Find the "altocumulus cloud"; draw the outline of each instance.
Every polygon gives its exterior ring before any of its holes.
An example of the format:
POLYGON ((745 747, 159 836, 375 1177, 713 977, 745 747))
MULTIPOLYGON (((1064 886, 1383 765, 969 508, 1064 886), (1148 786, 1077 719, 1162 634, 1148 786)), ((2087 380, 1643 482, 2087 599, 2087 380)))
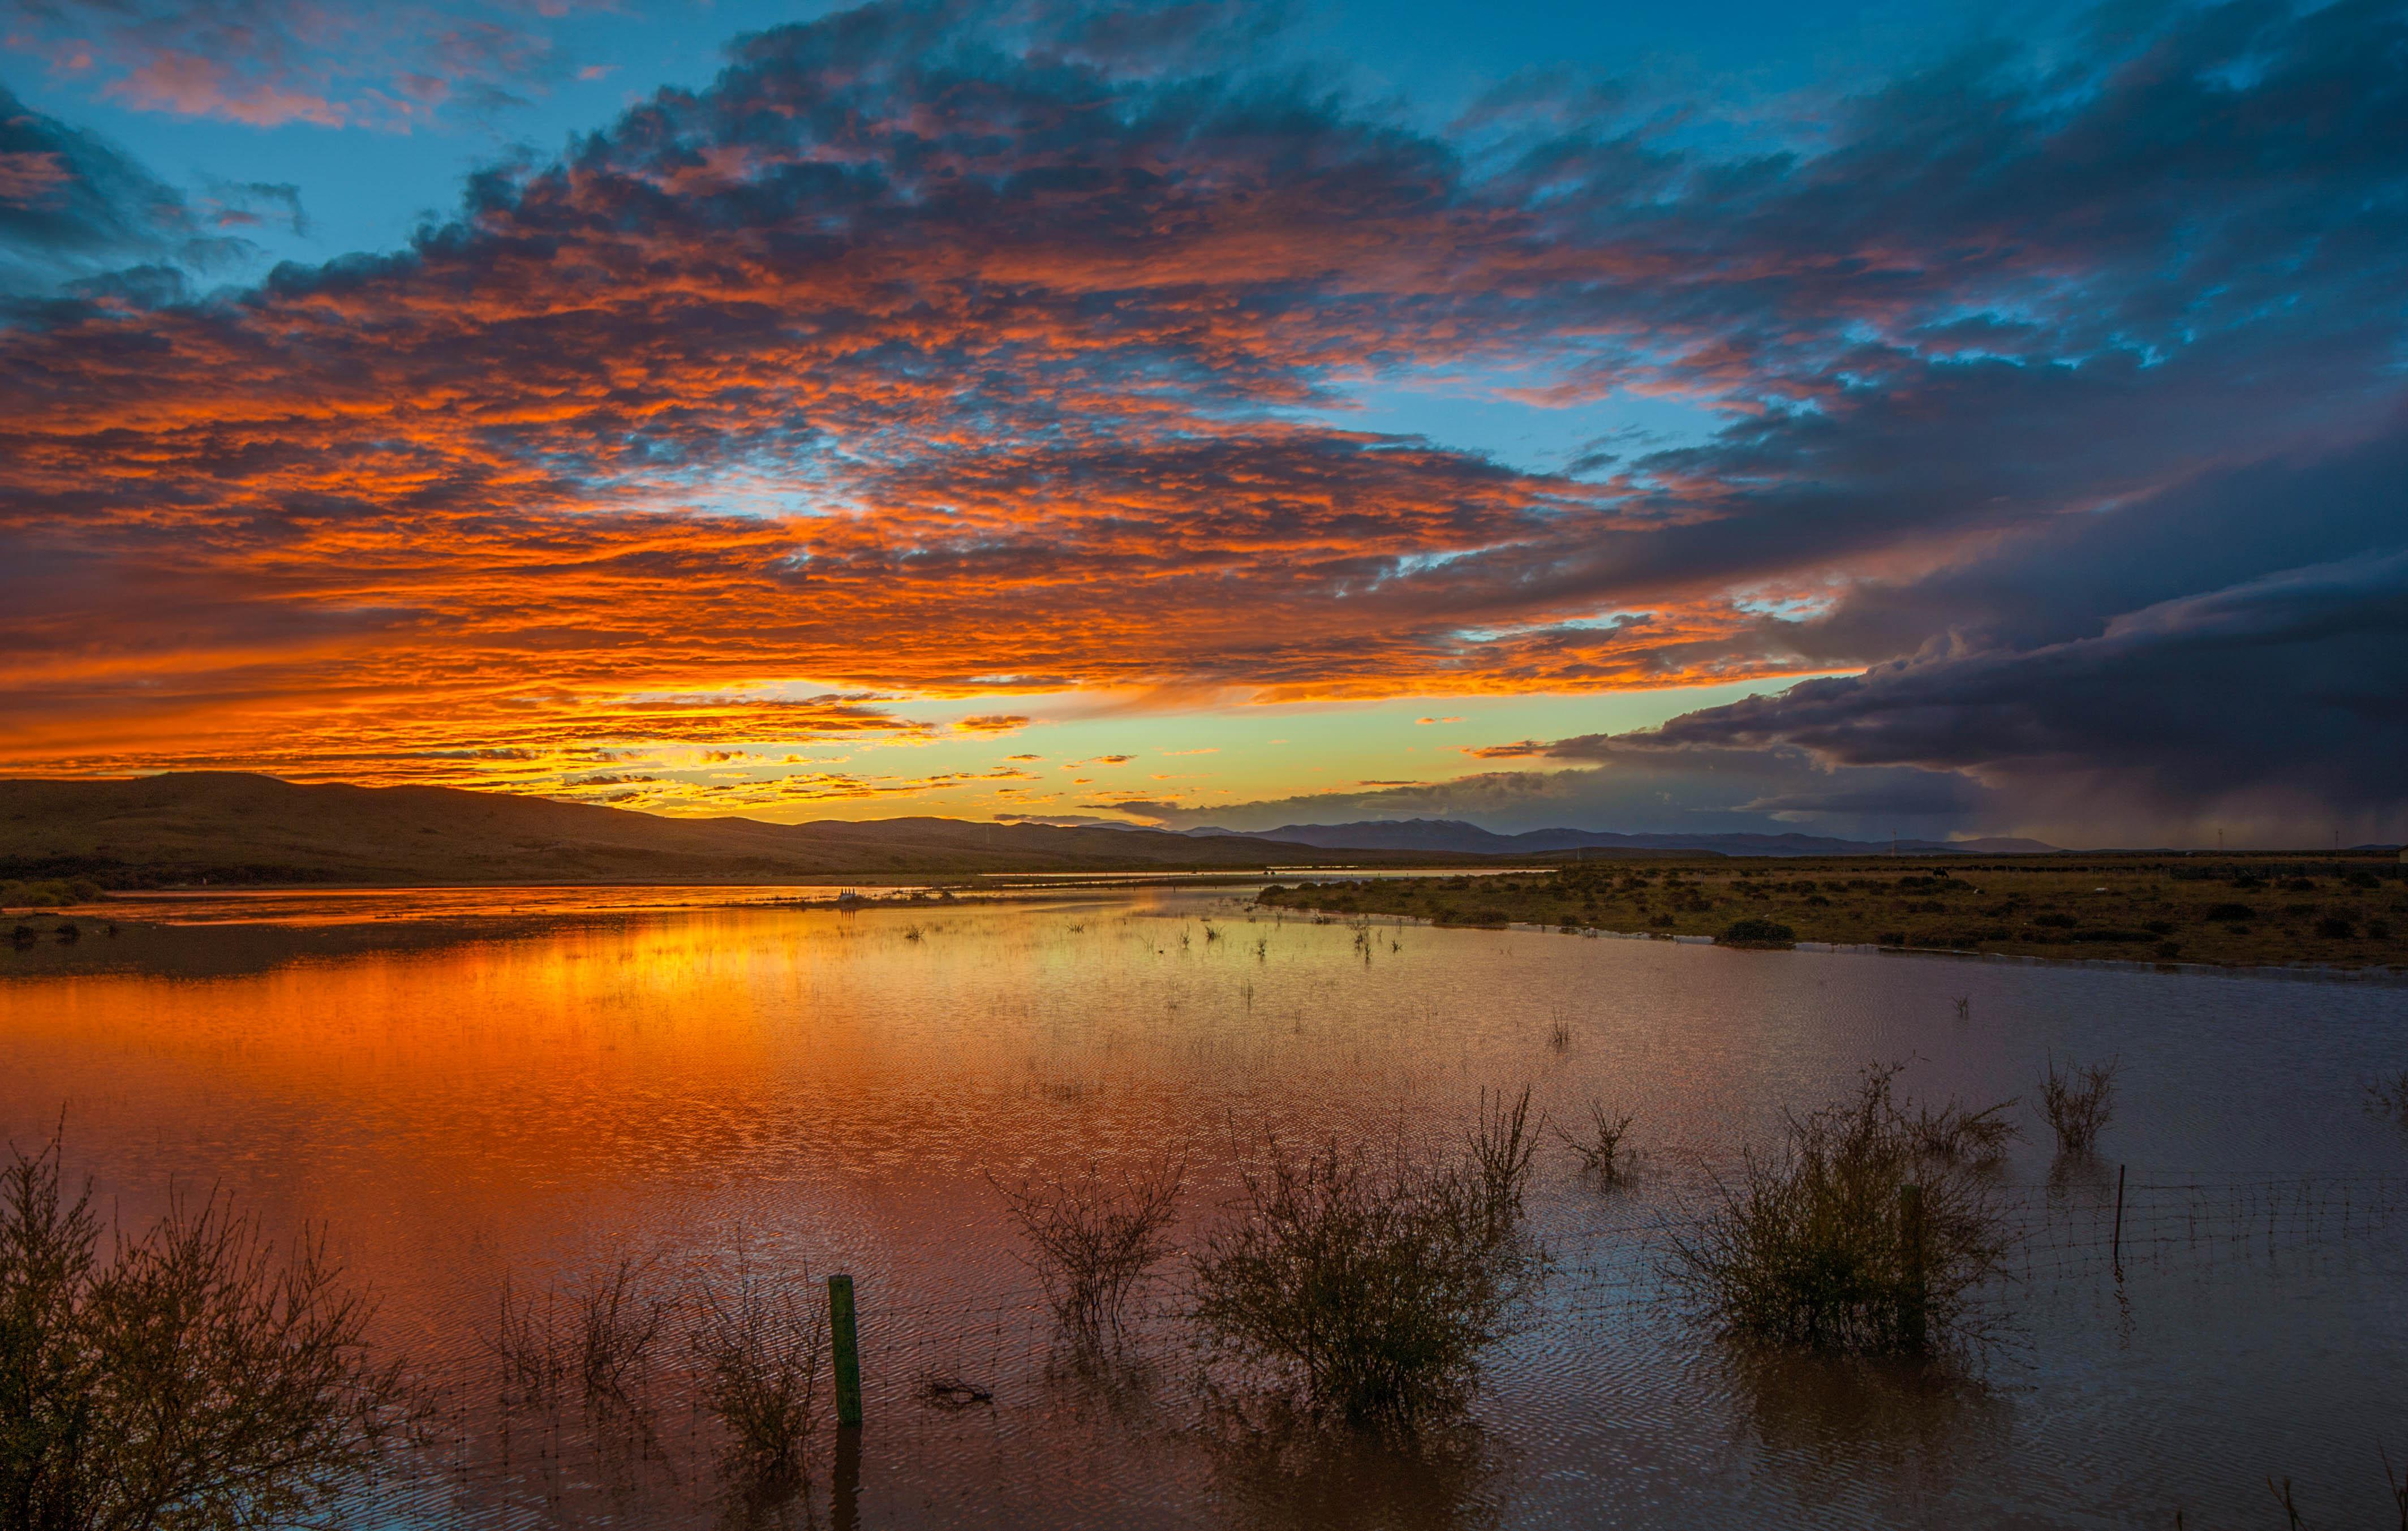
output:
MULTIPOLYGON (((1844 816, 1878 797, 1967 824, 2031 826, 2109 799, 2171 824, 2212 811, 2396 825, 2402 789, 2372 764, 2396 743, 2364 703, 2401 671, 2399 481, 2408 246, 2408 49, 2398 7, 2347 0, 2313 10, 2245 3, 2105 13, 2074 35, 1965 50, 1871 89, 1702 134, 1643 93, 1516 84, 1440 133, 1250 63, 1259 40, 1226 10, 877 5, 739 40, 710 88, 660 92, 553 161, 474 176, 459 213, 395 253, 280 268, 259 287, 196 298, 167 285, 22 296, 0 330, 0 646, 10 761, 85 769, 234 761, 409 776, 430 749, 793 738, 890 725, 874 707, 769 701, 813 681, 962 697, 1013 689, 996 675, 1277 700, 1657 685, 1872 668, 1632 738, 1553 743, 1570 771, 1504 773, 1449 789, 1498 805, 1641 777, 1662 811, 1844 816), (1540 403, 1670 393, 1722 413, 1710 438, 1551 477, 1433 442, 1320 423, 1363 375, 1502 378, 1540 403), (2286 772, 2261 741, 2289 731, 2314 767, 2286 772)), ((4 182, 52 222, 0 222, 13 262, 164 237, 145 179, 36 122, 4 182)))

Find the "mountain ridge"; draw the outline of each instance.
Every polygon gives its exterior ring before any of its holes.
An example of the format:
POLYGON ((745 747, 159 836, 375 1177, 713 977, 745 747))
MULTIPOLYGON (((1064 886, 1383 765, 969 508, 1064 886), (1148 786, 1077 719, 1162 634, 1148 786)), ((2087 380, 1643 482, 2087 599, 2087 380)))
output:
MULTIPOLYGON (((296 783, 253 773, 195 772, 125 779, 0 779, 0 880, 78 878, 118 887, 207 881, 244 883, 765 882, 1032 871, 1110 871, 1334 862, 1330 850, 1247 837, 1226 840, 1154 831, 993 823, 927 817, 782 824, 740 818, 673 819, 613 808, 446 787, 296 783)), ((1374 851, 1343 859, 1402 862, 1415 858, 1374 851)))
POLYGON ((1181 833, 1198 838, 1239 837, 1347 850, 1410 850, 1423 852, 1492 855, 1540 854, 1586 849, 1711 851, 1737 856, 1806 856, 1886 853, 1942 854, 2039 854, 2060 849, 2035 840, 1995 837, 1954 842, 1902 838, 1896 841, 1860 841, 1799 834, 1766 835, 1743 833, 1626 833, 1557 827, 1506 835, 1461 821, 1420 818, 1399 821, 1355 821, 1339 824, 1289 824, 1265 831, 1240 831, 1203 825, 1181 833))

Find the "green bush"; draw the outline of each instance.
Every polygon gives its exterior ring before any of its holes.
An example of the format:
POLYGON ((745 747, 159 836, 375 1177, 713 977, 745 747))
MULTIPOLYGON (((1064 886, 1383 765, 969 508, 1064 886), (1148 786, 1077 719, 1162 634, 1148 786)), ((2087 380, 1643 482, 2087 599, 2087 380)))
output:
POLYGON ((1787 1144, 1778 1158, 1749 1152, 1736 1183, 1720 1186, 1721 1203, 1696 1232, 1671 1240, 1672 1275, 1695 1298, 1702 1313, 1733 1337, 1828 1351, 1864 1353, 1914 1352, 1976 1333, 1974 1290, 1998 1271, 2006 1248, 2001 1221, 1988 1204, 1983 1182, 1966 1163, 1925 1149, 1935 1123, 1953 1123, 1941 1136, 1968 1138, 1978 1152, 1999 1109, 1969 1114, 1956 1108, 1910 1120, 1891 1100, 1895 1068, 1868 1069, 1856 1097, 1788 1121, 1787 1144))
POLYGON ((1301 1156, 1272 1138, 1265 1166, 1247 1173, 1235 1223, 1212 1235, 1194 1260, 1195 1316, 1214 1349, 1285 1375, 1308 1409, 1359 1426, 1403 1428, 1461 1409, 1475 1389, 1481 1353, 1512 1332, 1546 1271, 1546 1256, 1526 1231, 1524 1201, 1537 1144, 1526 1089, 1513 1105, 1484 1103, 1480 1126, 1458 1152, 1443 1156, 1398 1150, 1377 1159, 1362 1146, 1343 1150, 1334 1142, 1301 1156))

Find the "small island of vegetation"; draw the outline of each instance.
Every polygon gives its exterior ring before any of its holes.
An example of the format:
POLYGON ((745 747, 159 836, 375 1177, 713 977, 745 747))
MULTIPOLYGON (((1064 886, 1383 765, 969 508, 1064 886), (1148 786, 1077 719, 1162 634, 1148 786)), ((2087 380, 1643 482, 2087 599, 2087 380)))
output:
POLYGON ((1268 906, 1343 915, 1424 919, 1441 925, 1535 924, 1555 929, 1712 938, 1728 946, 1784 947, 1801 941, 1898 949, 2224 965, 2408 968, 2408 868, 2386 855, 2190 857, 2186 855, 2023 856, 2011 861, 1949 862, 1884 858, 1755 860, 1569 861, 1547 871, 1312 882, 1264 889, 1258 900, 1268 906))

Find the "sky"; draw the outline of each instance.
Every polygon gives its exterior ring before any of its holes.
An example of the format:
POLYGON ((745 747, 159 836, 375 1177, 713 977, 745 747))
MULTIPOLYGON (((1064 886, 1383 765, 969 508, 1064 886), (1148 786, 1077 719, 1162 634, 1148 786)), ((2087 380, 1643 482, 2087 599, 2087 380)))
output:
POLYGON ((504 789, 665 812, 796 820, 915 814, 1243 828, 1368 818, 1456 817, 1492 827, 2042 837, 2063 845, 2329 845, 2408 838, 2408 5, 1417 4, 455 4, 449 0, 0 0, 0 772, 74 776, 198 769, 504 789))

